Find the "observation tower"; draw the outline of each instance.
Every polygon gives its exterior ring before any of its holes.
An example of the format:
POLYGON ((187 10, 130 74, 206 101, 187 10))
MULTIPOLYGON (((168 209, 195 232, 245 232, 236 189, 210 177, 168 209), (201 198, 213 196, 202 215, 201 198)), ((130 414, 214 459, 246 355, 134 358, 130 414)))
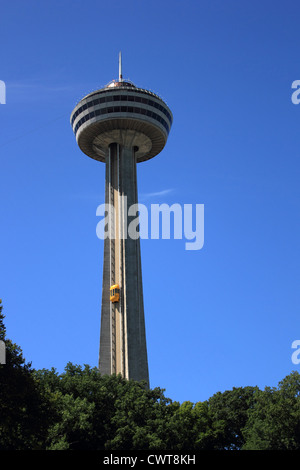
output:
POLYGON ((131 81, 122 79, 122 61, 119 53, 119 78, 108 83, 105 87, 87 95, 77 104, 71 115, 71 124, 79 147, 85 155, 106 164, 105 188, 105 197, 107 222, 104 249, 100 341, 99 366, 101 374, 120 374, 127 379, 144 380, 149 387, 149 380, 144 312, 140 244, 139 237, 128 237, 128 228, 132 220, 137 220, 138 214, 128 215, 127 209, 138 203, 136 163, 142 162, 152 158, 162 151, 166 143, 173 119, 171 111, 161 98, 152 92, 135 86, 131 81))

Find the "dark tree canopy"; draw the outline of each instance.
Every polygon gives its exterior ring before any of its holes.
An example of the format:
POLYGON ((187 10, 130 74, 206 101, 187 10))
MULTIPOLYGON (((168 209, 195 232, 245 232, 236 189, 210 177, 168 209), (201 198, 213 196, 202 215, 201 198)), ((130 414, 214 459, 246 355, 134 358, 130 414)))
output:
POLYGON ((0 365, 0 450, 44 449, 49 450, 159 450, 164 451, 233 450, 300 450, 300 376, 298 372, 293 372, 282 380, 277 387, 261 389, 257 387, 241 387, 215 394, 206 401, 194 403, 186 401, 181 404, 165 397, 164 390, 160 388, 148 389, 141 383, 126 380, 119 376, 101 376, 97 368, 92 368, 87 365, 81 366, 68 363, 63 373, 59 373, 54 369, 35 370, 24 358, 21 348, 6 337, 2 305, 0 301, 0 339, 6 342, 6 364, 0 365))

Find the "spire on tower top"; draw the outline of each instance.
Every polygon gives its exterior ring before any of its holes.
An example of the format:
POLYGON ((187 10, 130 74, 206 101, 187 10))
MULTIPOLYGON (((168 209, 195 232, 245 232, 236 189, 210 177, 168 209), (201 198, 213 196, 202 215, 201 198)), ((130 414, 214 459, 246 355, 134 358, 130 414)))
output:
POLYGON ((122 61, 121 50, 119 53, 119 81, 122 81, 122 61))
POLYGON ((130 80, 124 79, 126 80, 123 79, 122 70, 122 55, 120 50, 119 55, 119 76, 117 80, 112 80, 112 81, 108 83, 106 87, 110 88, 121 87, 135 87, 135 86, 130 80))

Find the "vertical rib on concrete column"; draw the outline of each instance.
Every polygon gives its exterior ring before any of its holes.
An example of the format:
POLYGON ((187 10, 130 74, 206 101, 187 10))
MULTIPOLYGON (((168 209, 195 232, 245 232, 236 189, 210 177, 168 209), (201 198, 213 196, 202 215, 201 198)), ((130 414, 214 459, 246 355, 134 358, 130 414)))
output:
POLYGON ((136 159, 134 149, 115 144, 111 144, 106 164, 106 203, 114 206, 114 216, 109 220, 110 232, 114 239, 105 239, 104 246, 104 256, 102 302, 99 369, 102 374, 121 373, 125 378, 139 381, 144 380, 149 387, 149 379, 146 342, 143 297, 140 246, 140 240, 128 237, 128 227, 132 219, 136 221, 137 215, 128 216, 127 212, 129 207, 138 203, 137 194, 136 159), (112 304, 109 299, 109 287, 115 283, 120 284, 120 299, 118 303, 112 304))
MULTIPOLYGON (((103 274, 102 291, 101 325, 100 336, 99 371, 100 369, 101 374, 112 374, 112 362, 111 360, 112 356, 111 333, 111 322, 110 301, 109 296, 110 290, 110 253, 111 249, 110 244, 110 237, 106 237, 104 240, 103 274)), ((111 191, 110 189, 111 185, 110 181, 111 167, 111 156, 109 151, 109 154, 106 158, 105 190, 105 204, 110 205, 111 203, 111 191)), ((105 232, 108 232, 108 227, 105 227, 105 232)))

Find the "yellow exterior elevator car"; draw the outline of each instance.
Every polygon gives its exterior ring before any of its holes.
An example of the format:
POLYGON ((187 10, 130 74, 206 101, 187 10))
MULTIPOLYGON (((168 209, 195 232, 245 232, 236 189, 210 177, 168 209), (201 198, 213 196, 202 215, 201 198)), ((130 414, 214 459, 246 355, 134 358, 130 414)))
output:
POLYGON ((120 290, 119 286, 120 285, 116 284, 110 287, 110 301, 114 303, 117 302, 119 302, 120 290))

